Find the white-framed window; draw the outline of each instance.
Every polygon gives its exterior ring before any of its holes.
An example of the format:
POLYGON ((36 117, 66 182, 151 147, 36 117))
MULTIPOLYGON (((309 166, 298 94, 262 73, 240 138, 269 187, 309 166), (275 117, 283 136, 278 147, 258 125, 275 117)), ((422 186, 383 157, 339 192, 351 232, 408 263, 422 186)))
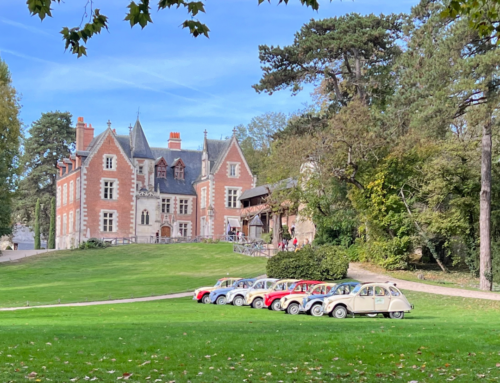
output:
POLYGON ((115 155, 109 154, 105 154, 103 157, 103 169, 106 170, 116 170, 117 164, 117 156, 115 155))
POLYGON ((115 194, 115 181, 111 180, 104 180, 103 183, 103 199, 106 199, 111 200, 116 199, 115 194))
POLYGON ((227 202, 226 206, 229 208, 237 208, 238 206, 238 199, 237 201, 238 195, 238 189, 227 188, 227 202))
POLYGON ((57 224, 56 228, 57 236, 60 236, 62 231, 61 230, 61 217, 59 216, 57 216, 57 224))
POLYGON ((144 167, 142 166, 138 166, 138 174, 142 174, 140 175, 144 174, 143 171, 144 167))
POLYGON ((143 210, 141 216, 141 224, 144 225, 149 225, 149 214, 148 210, 143 210))
POLYGON ((61 205, 61 189, 60 185, 57 189, 57 199, 56 203, 57 207, 60 207, 61 205))
POLYGON ((188 214, 188 199, 180 199, 179 202, 179 214, 184 215, 188 214))
POLYGON ((68 233, 73 233, 74 223, 73 219, 74 219, 73 211, 72 210, 69 214, 69 224, 68 233))
POLYGON ((230 164, 229 175, 231 177, 236 177, 236 166, 238 165, 234 164, 230 164))
POLYGON ((70 181, 69 196, 69 202, 72 203, 73 203, 74 197, 74 182, 72 181, 70 181))
POLYGON ((67 203, 67 184, 64 184, 63 187, 63 205, 66 205, 67 203))
POLYGON ((187 237, 188 233, 188 223, 179 223, 179 235, 183 237, 187 237))
POLYGON ((233 178, 238 178, 239 176, 239 163, 237 162, 228 162, 227 165, 227 173, 228 177, 233 178))
POLYGON ((102 231, 107 232, 113 232, 114 230, 114 222, 115 216, 114 218, 114 213, 110 212, 103 212, 102 217, 102 231))
POLYGON ((171 213, 171 199, 169 198, 163 198, 162 201, 162 213, 171 213))
POLYGON ((76 200, 80 200, 80 190, 81 186, 80 182, 80 178, 77 178, 76 181, 76 200))
POLYGON ((80 232, 80 211, 78 208, 76 211, 75 226, 75 230, 76 232, 80 232))
POLYGON ((65 213, 63 216, 62 230, 62 234, 64 237, 67 233, 67 216, 65 213))
POLYGON ((184 167, 182 164, 177 164, 179 165, 175 166, 174 174, 174 178, 180 180, 184 180, 185 176, 184 167))
POLYGON ((201 198, 200 205, 202 209, 205 208, 206 208, 207 190, 207 189, 208 188, 205 187, 201 188, 201 198))

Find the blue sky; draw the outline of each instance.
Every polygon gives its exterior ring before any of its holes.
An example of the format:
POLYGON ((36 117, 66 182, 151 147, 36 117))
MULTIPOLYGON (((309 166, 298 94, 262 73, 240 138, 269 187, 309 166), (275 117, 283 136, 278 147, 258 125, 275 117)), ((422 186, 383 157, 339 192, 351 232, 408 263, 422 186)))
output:
POLYGON ((127 134, 129 124, 134 122, 139 108, 141 123, 152 146, 165 146, 171 131, 180 131, 184 148, 197 149, 202 141, 203 132, 206 128, 211 139, 230 135, 234 126, 248 123, 252 117, 268 112, 292 113, 310 103, 310 87, 294 97, 286 90, 271 95, 257 93, 250 87, 259 81, 261 73, 258 51, 258 45, 287 45, 292 43, 295 32, 312 18, 319 19, 355 12, 363 14, 376 13, 408 12, 418 0, 346 0, 322 1, 319 12, 301 6, 299 0, 290 0, 289 6, 277 5, 277 0, 257 6, 257 0, 208 0, 205 13, 198 18, 211 28, 210 39, 203 37, 194 38, 179 26, 187 17, 185 9, 153 12, 153 23, 142 30, 123 21, 128 0, 94 0, 95 7, 110 18, 109 31, 93 38, 88 45, 88 57, 78 58, 65 50, 59 32, 63 26, 73 27, 80 24, 86 0, 73 0, 54 5, 53 18, 47 18, 42 22, 30 16, 24 0, 1 0, 0 5, 0 56, 9 66, 15 86, 21 96, 23 122, 27 127, 44 112, 59 110, 71 112, 75 121, 77 116, 82 116, 95 127, 97 134, 105 129, 108 118, 119 134, 127 134))

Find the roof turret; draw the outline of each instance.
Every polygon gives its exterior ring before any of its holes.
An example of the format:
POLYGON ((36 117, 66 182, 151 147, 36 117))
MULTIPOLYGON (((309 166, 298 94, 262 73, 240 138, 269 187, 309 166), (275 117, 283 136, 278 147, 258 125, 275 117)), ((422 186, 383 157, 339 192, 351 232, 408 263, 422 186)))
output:
POLYGON ((131 132, 131 144, 132 148, 131 154, 133 158, 156 159, 153 155, 141 125, 141 124, 138 118, 131 132))

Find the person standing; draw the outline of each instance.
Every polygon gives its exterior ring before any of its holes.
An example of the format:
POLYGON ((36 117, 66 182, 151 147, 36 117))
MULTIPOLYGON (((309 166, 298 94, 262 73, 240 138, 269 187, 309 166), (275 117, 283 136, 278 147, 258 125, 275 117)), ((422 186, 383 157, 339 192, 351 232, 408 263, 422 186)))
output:
POLYGON ((290 233, 293 238, 295 235, 295 223, 293 223, 290 229, 290 233))
POLYGON ((294 239, 292 243, 293 243, 294 250, 298 249, 297 248, 298 242, 297 237, 294 237, 294 239))

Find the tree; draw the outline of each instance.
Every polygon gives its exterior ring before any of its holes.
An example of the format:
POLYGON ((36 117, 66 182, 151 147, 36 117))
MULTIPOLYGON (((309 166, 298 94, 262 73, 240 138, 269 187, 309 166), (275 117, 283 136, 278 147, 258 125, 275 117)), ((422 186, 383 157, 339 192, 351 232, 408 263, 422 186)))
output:
POLYGON ((51 200, 50 215, 50 222, 49 235, 47 244, 47 248, 50 249, 55 249, 56 226, 56 204, 55 199, 53 196, 51 200))
MULTIPOLYGON (((71 49, 72 53, 80 57, 86 54, 86 42, 95 35, 100 33, 103 29, 108 29, 108 17, 100 13, 99 9, 93 7, 94 0, 85 0, 81 2, 84 7, 84 14, 81 22, 86 19, 89 21, 82 27, 80 26, 71 28, 65 27, 60 32, 63 36, 66 49, 71 49)), ((184 7, 192 18, 185 21, 181 24, 183 28, 188 28, 190 33, 195 37, 202 35, 208 37, 210 31, 207 25, 193 18, 201 12, 205 13, 205 0, 201 1, 177 0, 157 0, 158 10, 175 7, 184 7)), ((127 7, 125 21, 128 21, 132 27, 138 24, 143 28, 148 24, 152 22, 151 13, 150 0, 137 0, 137 2, 131 1, 127 7)), ((31 15, 36 15, 43 21, 46 16, 52 17, 52 9, 51 7, 53 3, 64 4, 63 0, 27 0, 28 9, 31 15)), ((319 0, 299 0, 302 4, 315 10, 319 9, 319 0)), ((278 0, 278 4, 284 3, 288 4, 289 0, 278 0)), ((257 0, 258 5, 262 3, 266 0, 257 0)))
POLYGON ((500 36, 500 0, 451 0, 448 5, 441 14, 441 16, 447 18, 464 17, 468 19, 471 26, 482 36, 489 36, 494 35, 497 40, 500 36))
POLYGON ((12 219, 11 215, 12 211, 15 185, 18 172, 19 149, 21 136, 21 123, 19 119, 19 113, 20 109, 19 100, 16 91, 12 85, 12 82, 8 68, 5 62, 0 59, 0 236, 6 235, 12 233, 12 219))
POLYGON ((40 237, 40 199, 37 199, 36 204, 35 211, 35 215, 34 236, 34 247, 35 249, 39 249, 41 248, 40 237))
POLYGON ((40 233, 47 238, 49 233, 50 202, 52 198, 56 197, 56 180, 58 172, 57 161, 67 156, 74 149, 75 129, 71 127, 71 114, 67 112, 55 112, 43 113, 40 119, 34 122, 28 132, 30 136, 25 140, 23 154, 20 161, 24 164, 24 171, 19 186, 16 210, 17 217, 29 225, 34 224, 34 209, 38 198, 42 205, 40 221, 40 233))
POLYGON ((259 47, 259 56, 264 73, 259 83, 253 86, 256 91, 269 93, 288 88, 294 93, 300 91, 305 83, 323 83, 328 93, 332 95, 333 107, 342 107, 355 97, 369 104, 384 106, 387 98, 391 93, 391 68, 394 60, 402 51, 397 41, 401 34, 402 21, 401 15, 377 16, 372 14, 365 16, 353 13, 345 16, 320 20, 312 20, 295 35, 294 44, 282 48, 263 45, 259 47))

